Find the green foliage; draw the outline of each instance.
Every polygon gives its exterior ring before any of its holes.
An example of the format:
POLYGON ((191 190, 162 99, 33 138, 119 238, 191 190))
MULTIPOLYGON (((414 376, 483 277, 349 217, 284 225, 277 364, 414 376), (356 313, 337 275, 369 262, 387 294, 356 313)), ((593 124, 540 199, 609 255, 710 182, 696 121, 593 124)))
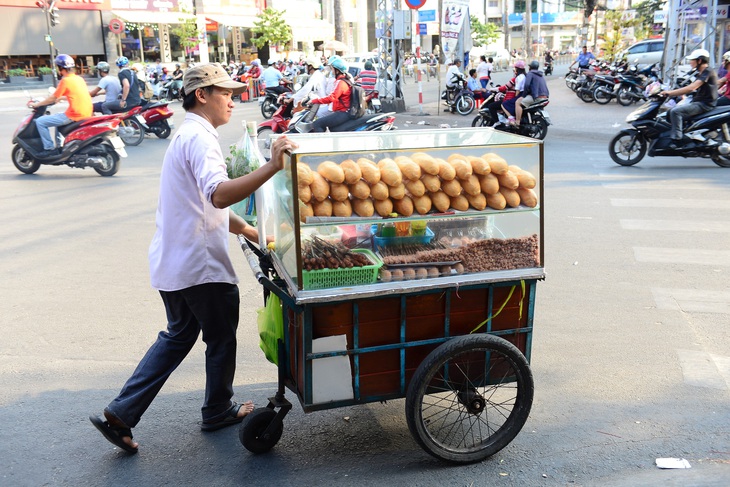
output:
POLYGON ((626 47, 628 43, 622 36, 623 29, 634 27, 635 29, 642 24, 642 19, 637 17, 633 20, 624 20, 623 15, 625 11, 621 9, 606 11, 604 21, 606 25, 605 44, 603 45, 604 53, 604 58, 610 61, 616 61, 617 54, 626 47))
POLYGON ((636 16, 641 22, 640 26, 643 32, 650 32, 654 23, 654 12, 656 11, 663 10, 666 0, 644 0, 644 1, 633 6, 636 11, 636 16))
POLYGON ((8 75, 11 76, 25 76, 26 71, 22 68, 14 68, 8 70, 8 75))
POLYGON ((291 28, 282 17, 283 12, 272 8, 266 8, 259 17, 259 20, 254 22, 254 26, 251 30, 252 38, 252 43, 258 48, 262 48, 265 44, 274 45, 284 45, 288 43, 292 40, 292 32, 291 28))
POLYGON ((499 37, 500 31, 499 27, 497 25, 489 23, 485 24, 481 23, 476 16, 472 15, 470 17, 470 24, 472 35, 472 41, 475 46, 485 46, 495 41, 499 37))
POLYGON ((42 66, 38 68, 38 73, 41 75, 49 75, 53 72, 51 68, 46 66, 42 66))
MULTIPOLYGON (((182 23, 169 28, 170 33, 180 38, 180 45, 185 48, 191 48, 196 46, 200 43, 200 39, 204 34, 198 30, 197 23, 194 18, 188 18, 182 23)), ((185 12, 184 8, 181 12, 185 12)))

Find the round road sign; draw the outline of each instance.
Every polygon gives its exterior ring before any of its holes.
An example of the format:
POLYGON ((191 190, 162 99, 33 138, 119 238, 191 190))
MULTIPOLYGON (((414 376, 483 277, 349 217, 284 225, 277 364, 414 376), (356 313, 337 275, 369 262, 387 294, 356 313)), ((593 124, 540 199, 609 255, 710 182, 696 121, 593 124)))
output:
POLYGON ((409 8, 414 9, 418 9, 424 6, 426 2, 426 0, 405 0, 405 2, 409 8))
POLYGON ((115 18, 116 19, 112 19, 109 23, 109 28, 111 32, 116 34, 120 34, 124 32, 125 25, 123 21, 121 19, 115 18))

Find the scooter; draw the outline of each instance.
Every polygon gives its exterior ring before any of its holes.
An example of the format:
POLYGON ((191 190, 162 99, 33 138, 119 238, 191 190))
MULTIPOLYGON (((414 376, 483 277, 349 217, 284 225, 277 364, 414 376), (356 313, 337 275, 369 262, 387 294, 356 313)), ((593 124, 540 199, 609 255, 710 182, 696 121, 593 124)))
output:
MULTIPOLYGON (((11 155, 14 166, 20 171, 26 174, 33 174, 43 165, 67 165, 71 167, 82 168, 90 167, 102 176, 112 176, 118 172, 120 165, 120 158, 127 156, 123 141, 118 137, 117 132, 120 121, 115 115, 107 115, 85 119, 56 128, 57 145, 60 149, 60 154, 42 157, 43 145, 35 121, 46 113, 46 106, 34 108, 32 113, 24 118, 15 132, 12 139, 13 147, 11 155)), ((33 104, 37 100, 30 100, 27 105, 33 104)))
POLYGON ((522 117, 519 126, 510 125, 501 110, 498 111, 498 119, 494 121, 491 113, 488 108, 489 104, 496 101, 497 91, 492 91, 488 97, 482 102, 479 108, 479 113, 472 122, 472 127, 491 127, 497 130, 513 133, 541 140, 545 140, 551 120, 548 112, 544 109, 549 103, 548 99, 537 101, 528 107, 523 108, 522 117))
POLYGON ((472 93, 467 87, 467 81, 463 76, 455 75, 453 80, 454 86, 443 91, 441 97, 452 113, 457 112, 463 116, 467 116, 473 111, 476 106, 476 102, 472 93))
POLYGON ((174 113, 169 107, 167 101, 159 101, 150 103, 141 107, 140 115, 143 121, 143 128, 145 132, 149 132, 154 134, 161 139, 166 139, 171 133, 174 128, 174 124, 171 118, 174 113))
POLYGON ((169 102, 176 100, 182 101, 182 95, 181 91, 182 85, 182 80, 170 80, 165 82, 160 89, 158 96, 158 100, 166 100, 169 102))
POLYGON ((265 90, 265 95, 259 98, 259 103, 261 106, 261 112, 264 118, 271 119, 275 111, 279 108, 278 99, 280 94, 289 93, 293 91, 290 85, 292 84, 290 80, 282 79, 279 86, 283 88, 284 92, 283 93, 267 87, 265 90))
POLYGON ((546 63, 545 64, 545 68, 544 72, 545 76, 547 76, 552 75, 553 71, 553 62, 551 61, 546 63))

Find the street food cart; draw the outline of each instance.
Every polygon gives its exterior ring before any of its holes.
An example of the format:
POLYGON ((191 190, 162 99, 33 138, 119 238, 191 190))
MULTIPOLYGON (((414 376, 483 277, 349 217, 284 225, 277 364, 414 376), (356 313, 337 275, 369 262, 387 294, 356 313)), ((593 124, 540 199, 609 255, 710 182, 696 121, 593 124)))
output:
POLYGON ((263 286, 265 302, 274 294, 281 302, 283 325, 275 350, 280 385, 266 407, 254 410, 241 424, 240 441, 250 451, 260 453, 270 450, 283 434, 283 419, 292 406, 285 396, 286 389, 295 394, 305 412, 404 398, 406 422, 416 442, 436 458, 455 463, 478 462, 508 445, 524 426, 531 408, 534 386, 529 366, 537 281, 544 278, 543 217, 543 148, 540 141, 482 128, 451 130, 421 130, 355 134, 289 135, 300 147, 287 157, 285 168, 255 193, 260 237, 258 248, 240 237, 241 246, 259 283, 263 286))

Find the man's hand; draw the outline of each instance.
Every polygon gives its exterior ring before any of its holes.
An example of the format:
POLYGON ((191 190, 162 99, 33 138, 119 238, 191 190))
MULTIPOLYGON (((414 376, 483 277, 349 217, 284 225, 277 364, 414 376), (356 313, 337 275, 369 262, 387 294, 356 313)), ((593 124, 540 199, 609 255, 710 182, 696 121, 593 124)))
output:
POLYGON ((285 136, 281 136, 272 143, 271 150, 271 159, 269 163, 274 165, 279 171, 284 168, 284 156, 285 152, 294 150, 299 147, 296 143, 290 140, 285 136))

